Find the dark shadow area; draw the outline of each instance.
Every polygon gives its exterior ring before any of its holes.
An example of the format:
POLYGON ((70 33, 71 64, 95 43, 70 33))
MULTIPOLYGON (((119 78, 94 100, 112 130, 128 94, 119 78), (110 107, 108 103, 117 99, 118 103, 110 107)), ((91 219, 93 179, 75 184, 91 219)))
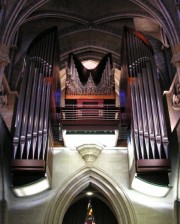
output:
MULTIPOLYGON (((88 197, 86 198, 80 199, 70 206, 66 213, 62 224, 84 224, 85 222, 85 220, 89 199, 88 197)), ((118 223, 114 215, 110 209, 104 202, 99 199, 95 197, 91 197, 91 203, 95 220, 95 223, 100 224, 116 224, 118 223)))

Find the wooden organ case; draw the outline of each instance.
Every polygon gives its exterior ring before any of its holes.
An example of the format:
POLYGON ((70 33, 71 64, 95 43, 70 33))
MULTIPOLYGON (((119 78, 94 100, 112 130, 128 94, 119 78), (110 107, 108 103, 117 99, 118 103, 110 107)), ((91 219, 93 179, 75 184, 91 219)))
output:
POLYGON ((11 168, 13 180, 12 181, 14 187, 17 187, 30 184, 38 181, 46 177, 50 183, 52 168, 52 154, 53 140, 50 121, 55 116, 56 110, 56 105, 60 104, 60 99, 57 98, 57 94, 60 90, 58 59, 59 55, 57 33, 57 27, 52 27, 36 37, 29 47, 27 54, 24 60, 24 65, 22 75, 23 76, 15 113, 14 114, 14 124, 12 125, 13 141, 13 146, 11 164, 11 168))
POLYGON ((149 183, 165 186, 169 185, 168 173, 170 172, 169 145, 168 134, 165 117, 162 96, 162 94, 158 80, 157 69, 153 53, 153 48, 147 39, 140 33, 125 27, 124 31, 122 47, 122 74, 120 86, 120 96, 123 96, 122 100, 126 108, 132 108, 132 129, 130 134, 129 147, 129 151, 133 151, 133 157, 131 154, 130 163, 131 172, 135 168, 132 178, 133 182, 134 175, 139 178, 149 183))

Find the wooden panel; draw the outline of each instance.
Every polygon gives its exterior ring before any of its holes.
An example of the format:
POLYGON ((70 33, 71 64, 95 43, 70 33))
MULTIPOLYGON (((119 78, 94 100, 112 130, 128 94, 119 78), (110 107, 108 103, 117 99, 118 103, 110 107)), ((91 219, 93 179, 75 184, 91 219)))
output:
POLYGON ((32 171, 34 170, 45 171, 45 161, 43 160, 33 160, 27 159, 29 160, 23 159, 14 159, 16 160, 11 160, 11 170, 19 170, 23 171, 27 170, 32 171))
POLYGON ((115 95, 114 94, 112 95, 67 95, 66 94, 65 99, 115 99, 115 95))
POLYGON ((137 172, 144 172, 161 171, 169 171, 170 169, 170 161, 166 159, 146 159, 142 160, 137 160, 136 164, 137 172))
POLYGON ((75 120, 71 121, 63 120, 61 124, 62 124, 62 129, 71 130, 112 130, 119 129, 119 120, 115 121, 103 121, 96 119, 98 120, 75 120))

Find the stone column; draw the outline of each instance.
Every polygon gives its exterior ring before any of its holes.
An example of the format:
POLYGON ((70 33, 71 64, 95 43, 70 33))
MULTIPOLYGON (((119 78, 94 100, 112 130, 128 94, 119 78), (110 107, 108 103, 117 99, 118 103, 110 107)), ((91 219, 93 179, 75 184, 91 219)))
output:
MULTIPOLYGON (((179 152, 178 160, 177 171, 177 200, 175 202, 175 209, 176 223, 180 223, 180 168, 179 164, 180 160, 180 150, 179 152)), ((178 83, 179 85, 180 83, 180 44, 177 45, 172 48, 173 55, 172 62, 176 68, 177 69, 178 83)), ((179 140, 180 133, 179 135, 180 127, 180 123, 177 128, 176 128, 177 130, 178 138, 179 140)), ((179 116, 180 107, 178 111, 178 117, 180 120, 180 114, 179 116)))
POLYGON ((1 85, 4 73, 5 65, 6 67, 9 62, 10 62, 9 57, 9 49, 5 44, 1 43, 0 44, 0 83, 1 85))
POLYGON ((180 44, 178 44, 173 47, 172 48, 173 57, 172 58, 172 62, 176 68, 177 69, 178 81, 180 84, 180 44))
MULTIPOLYGON (((13 62, 15 58, 16 53, 18 48, 17 49, 17 45, 12 45, 14 46, 11 46, 9 53, 9 57, 11 62, 13 62)), ((8 83, 10 83, 10 81, 12 77, 13 63, 10 63, 8 67, 6 76, 7 76, 8 83)))

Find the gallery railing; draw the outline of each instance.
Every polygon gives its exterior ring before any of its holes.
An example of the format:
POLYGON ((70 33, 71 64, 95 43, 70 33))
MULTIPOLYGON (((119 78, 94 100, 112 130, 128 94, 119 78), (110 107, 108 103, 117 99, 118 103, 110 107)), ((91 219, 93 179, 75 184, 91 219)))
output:
POLYGON ((121 112, 119 107, 116 107, 112 105, 105 105, 101 107, 88 107, 81 107, 74 105, 66 105, 65 107, 61 107, 59 113, 56 114, 59 121, 61 125, 62 129, 95 129, 93 130, 100 129, 98 130, 107 129, 107 130, 114 129, 119 129, 119 125, 127 125, 130 119, 130 113, 125 113, 121 112))

